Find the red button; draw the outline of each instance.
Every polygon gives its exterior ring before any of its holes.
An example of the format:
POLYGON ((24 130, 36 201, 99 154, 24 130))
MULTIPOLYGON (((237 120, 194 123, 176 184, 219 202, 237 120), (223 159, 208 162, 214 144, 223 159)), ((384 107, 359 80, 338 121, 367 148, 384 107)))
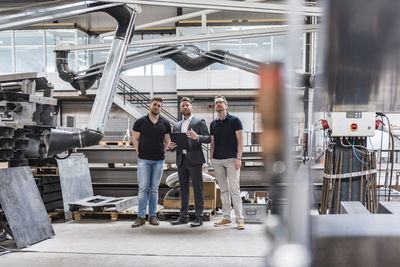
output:
POLYGON ((358 125, 356 123, 352 123, 354 124, 351 124, 351 130, 354 131, 358 129, 358 125))

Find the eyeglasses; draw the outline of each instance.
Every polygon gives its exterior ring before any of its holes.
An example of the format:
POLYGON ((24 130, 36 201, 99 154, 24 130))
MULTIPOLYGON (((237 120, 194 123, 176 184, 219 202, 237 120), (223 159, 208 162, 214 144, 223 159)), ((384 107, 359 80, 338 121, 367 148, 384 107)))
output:
POLYGON ((216 100, 215 105, 221 104, 225 104, 225 101, 217 101, 216 100))

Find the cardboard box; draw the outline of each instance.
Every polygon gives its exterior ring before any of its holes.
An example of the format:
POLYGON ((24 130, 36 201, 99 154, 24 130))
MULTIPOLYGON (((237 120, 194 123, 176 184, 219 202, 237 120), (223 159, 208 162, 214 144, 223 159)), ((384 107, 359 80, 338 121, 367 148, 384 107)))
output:
MULTIPOLYGON (((204 209, 210 209, 214 210, 216 207, 216 182, 214 181, 212 182, 203 182, 203 187, 204 205, 204 209)), ((189 194, 189 203, 190 207, 195 205, 194 198, 194 194, 193 190, 192 183, 190 183, 189 194)))
POLYGON ((221 197, 220 188, 217 184, 216 193, 216 208, 222 208, 222 202, 221 197))
MULTIPOLYGON (((204 207, 204 209, 210 209, 215 210, 216 206, 216 185, 215 181, 211 182, 203 182, 204 207)), ((165 209, 180 209, 181 205, 181 201, 180 198, 170 199, 168 199, 164 198, 163 205, 165 209)), ((190 184, 189 193, 189 206, 194 206, 195 204, 194 200, 194 196, 192 184, 190 184)))
POLYGON ((267 191, 255 191, 254 196, 254 203, 257 203, 257 198, 265 198, 267 199, 269 194, 268 193, 267 191))
POLYGON ((176 199, 165 199, 164 197, 163 204, 164 209, 180 209, 181 207, 181 202, 180 198, 176 199))

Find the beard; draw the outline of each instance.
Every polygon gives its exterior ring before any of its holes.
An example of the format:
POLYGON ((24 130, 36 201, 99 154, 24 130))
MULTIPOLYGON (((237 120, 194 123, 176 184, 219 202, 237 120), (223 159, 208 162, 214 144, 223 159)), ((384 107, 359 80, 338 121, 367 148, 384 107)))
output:
POLYGON ((191 111, 185 111, 180 113, 183 113, 181 114, 187 117, 190 117, 191 113, 191 111))
POLYGON ((159 115, 160 111, 155 110, 157 111, 151 109, 150 112, 152 115, 159 115))

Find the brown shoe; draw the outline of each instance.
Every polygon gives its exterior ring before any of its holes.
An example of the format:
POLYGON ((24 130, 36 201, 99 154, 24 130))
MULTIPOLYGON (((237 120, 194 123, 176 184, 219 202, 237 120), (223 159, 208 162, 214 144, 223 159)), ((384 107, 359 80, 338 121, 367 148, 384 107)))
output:
POLYGON ((232 221, 227 219, 223 218, 221 221, 217 222, 214 223, 214 226, 222 226, 227 225, 232 223, 232 221))
POLYGON ((130 226, 133 228, 135 228, 145 225, 146 220, 144 219, 146 218, 138 217, 137 217, 133 224, 130 226))
POLYGON ((158 226, 160 223, 157 217, 155 216, 150 216, 149 219, 149 223, 152 225, 158 226))
POLYGON ((245 229, 245 225, 243 220, 238 220, 237 225, 238 230, 244 230, 245 229))

